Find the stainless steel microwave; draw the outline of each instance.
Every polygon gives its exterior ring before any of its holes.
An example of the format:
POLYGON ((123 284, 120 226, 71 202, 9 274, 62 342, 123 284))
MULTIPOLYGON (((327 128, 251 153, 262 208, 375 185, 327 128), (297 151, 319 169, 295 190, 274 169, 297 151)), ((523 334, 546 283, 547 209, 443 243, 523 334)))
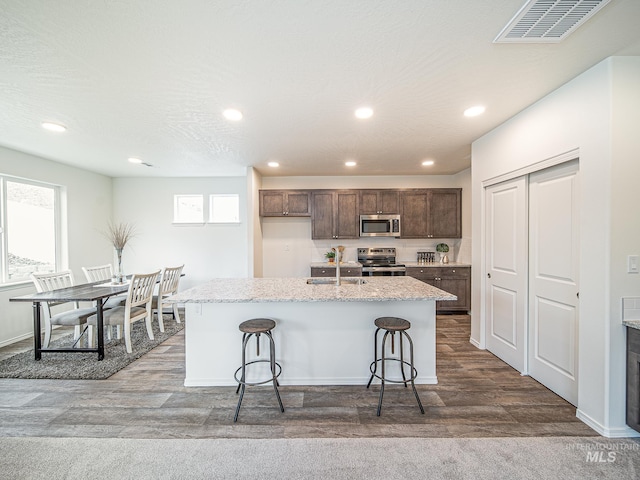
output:
POLYGON ((400 219, 400 215, 360 215, 360 236, 363 237, 383 236, 390 237, 400 237, 401 233, 400 219))

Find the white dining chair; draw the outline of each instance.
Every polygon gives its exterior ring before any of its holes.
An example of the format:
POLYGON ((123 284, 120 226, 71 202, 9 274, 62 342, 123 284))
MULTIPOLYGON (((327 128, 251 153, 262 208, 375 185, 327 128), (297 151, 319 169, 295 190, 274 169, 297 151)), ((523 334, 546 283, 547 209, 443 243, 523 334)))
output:
POLYGON ((88 282, 94 282, 104 280, 111 280, 113 277, 113 268, 111 264, 102 265, 90 267, 82 267, 82 269, 88 282))
POLYGON ((177 323, 181 323, 178 307, 178 303, 171 303, 163 301, 168 297, 177 293, 182 272, 184 265, 176 267, 167 267, 162 270, 162 277, 158 289, 158 294, 153 296, 152 305, 152 310, 157 315, 160 331, 164 332, 163 312, 165 314, 165 307, 169 309, 172 314, 174 319, 177 323))
MULTIPOLYGON (((125 305, 112 308, 103 312, 103 324, 106 326, 119 325, 123 327, 126 349, 127 353, 132 353, 131 336, 131 324, 140 320, 145 320, 148 337, 154 339, 151 320, 152 316, 151 304, 154 290, 160 271, 158 271, 148 274, 134 274, 131 279, 125 305)), ((91 315, 88 319, 88 323, 93 326, 97 326, 97 315, 91 315)))
MULTIPOLYGON (((96 313, 95 308, 80 308, 78 302, 73 302, 73 308, 68 310, 57 313, 52 313, 52 308, 69 302, 41 302, 44 320, 45 335, 43 344, 43 348, 47 348, 51 339, 52 330, 54 325, 65 326, 74 326, 74 340, 78 340, 83 332, 80 327, 87 325, 87 318, 96 313)), ((32 273, 30 277, 34 284, 37 292, 49 292, 58 289, 74 286, 74 278, 71 269, 59 272, 51 273, 32 273)), ((91 325, 87 326, 87 343, 90 349, 93 347, 93 333, 91 325)))
MULTIPOLYGON (((88 282, 91 283, 101 281, 111 281, 113 278, 113 268, 111 264, 89 267, 82 267, 83 272, 88 282)), ((103 308, 108 309, 124 305, 126 301, 126 295, 117 295, 108 298, 104 301, 103 308)), ((120 326, 116 326, 116 338, 121 338, 121 333, 120 326)), ((110 326, 106 330, 108 339, 112 339, 112 332, 110 326)))

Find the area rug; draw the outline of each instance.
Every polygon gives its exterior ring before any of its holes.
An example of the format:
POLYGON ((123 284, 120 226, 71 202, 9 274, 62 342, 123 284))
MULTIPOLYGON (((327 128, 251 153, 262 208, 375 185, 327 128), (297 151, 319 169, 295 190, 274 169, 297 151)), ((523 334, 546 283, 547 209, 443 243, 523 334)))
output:
MULTIPOLYGON (((124 338, 120 339, 105 340, 105 358, 98 362, 97 353, 43 353, 40 361, 35 361, 33 349, 15 355, 0 362, 0 378, 45 379, 104 379, 109 377, 183 329, 184 323, 177 324, 169 314, 165 318, 165 332, 160 332, 157 323, 153 322, 154 340, 148 338, 144 322, 137 322, 133 324, 131 333, 132 353, 126 353, 124 338)), ((51 342, 49 347, 54 348, 68 347, 73 344, 72 334, 51 342)))

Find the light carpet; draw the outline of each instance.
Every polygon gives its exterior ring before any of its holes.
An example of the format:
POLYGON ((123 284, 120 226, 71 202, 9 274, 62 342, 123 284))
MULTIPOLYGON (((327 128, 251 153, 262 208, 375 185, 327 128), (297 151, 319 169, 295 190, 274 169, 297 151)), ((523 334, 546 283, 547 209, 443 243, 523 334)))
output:
POLYGON ((283 439, 271 440, 199 439, 185 440, 171 439, 19 438, 0 438, 0 462, 2 478, 56 479, 85 478, 120 479, 309 479, 498 479, 640 479, 640 440, 581 437, 532 438, 390 439, 283 439))
MULTIPOLYGON (((184 327, 184 323, 177 324, 170 315, 164 315, 165 332, 160 332, 157 322, 153 322, 154 341, 148 338, 145 324, 141 321, 133 324, 131 333, 132 353, 126 353, 124 338, 120 339, 105 340, 105 357, 102 361, 98 361, 97 353, 43 353, 40 361, 35 361, 33 349, 18 354, 4 360, 0 361, 0 378, 47 379, 105 379, 117 372, 178 332, 184 327)), ((73 343, 72 334, 60 338, 50 343, 50 348, 70 347, 73 343)))

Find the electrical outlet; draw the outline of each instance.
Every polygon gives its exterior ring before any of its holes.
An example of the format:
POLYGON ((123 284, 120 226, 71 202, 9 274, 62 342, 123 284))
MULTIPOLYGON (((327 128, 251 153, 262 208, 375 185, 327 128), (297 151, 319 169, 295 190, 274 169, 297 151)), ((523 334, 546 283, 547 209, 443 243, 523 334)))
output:
POLYGON ((627 273, 639 273, 639 264, 638 255, 628 255, 627 262, 627 273))
POLYGON ((284 247, 284 251, 286 252, 290 251, 290 246, 289 244, 285 244, 284 247))

